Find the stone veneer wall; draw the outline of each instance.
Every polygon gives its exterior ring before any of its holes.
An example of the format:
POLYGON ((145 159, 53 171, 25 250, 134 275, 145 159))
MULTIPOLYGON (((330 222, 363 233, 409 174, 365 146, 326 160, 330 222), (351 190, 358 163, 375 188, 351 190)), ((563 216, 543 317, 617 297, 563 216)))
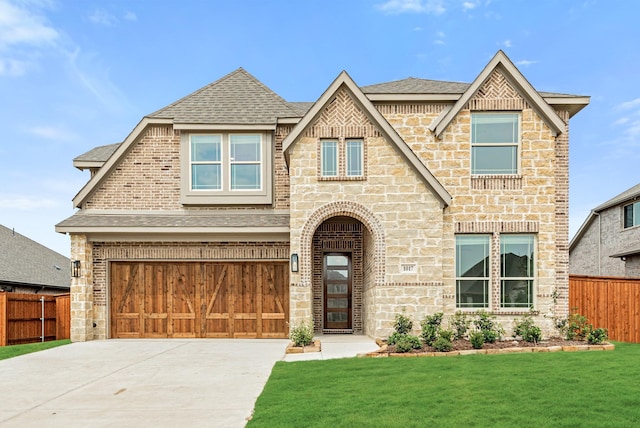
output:
POLYGON ((88 258, 93 264, 93 281, 84 293, 92 302, 92 311, 87 313, 92 338, 103 339, 107 338, 109 316, 108 311, 109 288, 108 267, 110 261, 134 260, 145 261, 159 260, 164 261, 222 261, 263 260, 286 261, 289 257, 289 243, 277 242, 252 243, 242 242, 217 243, 169 242, 155 243, 143 242, 98 242, 88 245, 88 258), (91 324, 95 323, 95 329, 91 324))
POLYGON ((94 307, 93 302, 94 298, 93 269, 93 262, 91 244, 84 235, 71 235, 71 260, 79 260, 81 269, 80 277, 75 278, 71 277, 70 300, 71 322, 70 337, 73 342, 92 340, 94 336, 93 321, 94 323, 94 307))
POLYGON ((363 225, 357 222, 331 223, 325 222, 317 228, 313 238, 313 272, 312 276, 313 298, 313 316, 316 332, 322 332, 324 323, 324 294, 323 271, 323 257, 325 252, 345 252, 351 254, 352 272, 352 329, 354 333, 363 333, 362 309, 363 293, 363 225))

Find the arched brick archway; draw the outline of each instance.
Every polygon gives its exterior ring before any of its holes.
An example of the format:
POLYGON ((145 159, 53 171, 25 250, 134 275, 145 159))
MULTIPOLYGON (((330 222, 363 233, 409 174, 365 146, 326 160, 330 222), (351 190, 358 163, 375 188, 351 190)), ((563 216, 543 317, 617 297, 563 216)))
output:
POLYGON ((324 221, 330 218, 338 216, 345 216, 353 218, 359 221, 367 228, 373 239, 373 244, 374 248, 373 255, 374 269, 373 276, 375 284, 380 284, 384 282, 385 274, 385 239, 384 230, 380 222, 371 211, 362 205, 351 201, 338 201, 326 204, 317 209, 308 219, 302 229, 300 240, 300 256, 301 261, 300 265, 301 283, 304 286, 310 286, 312 282, 313 265, 312 260, 312 244, 315 231, 324 221))

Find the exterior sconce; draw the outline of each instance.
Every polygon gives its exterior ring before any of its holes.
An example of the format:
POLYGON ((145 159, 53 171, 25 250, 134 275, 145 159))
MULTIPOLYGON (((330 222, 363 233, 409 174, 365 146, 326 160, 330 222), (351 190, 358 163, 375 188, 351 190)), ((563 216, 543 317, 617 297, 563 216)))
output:
POLYGON ((71 276, 76 278, 80 277, 81 268, 81 264, 80 260, 75 260, 71 262, 71 276))
POLYGON ((299 268, 298 258, 298 254, 297 253, 293 253, 291 256, 290 264, 291 268, 291 272, 298 272, 299 268))

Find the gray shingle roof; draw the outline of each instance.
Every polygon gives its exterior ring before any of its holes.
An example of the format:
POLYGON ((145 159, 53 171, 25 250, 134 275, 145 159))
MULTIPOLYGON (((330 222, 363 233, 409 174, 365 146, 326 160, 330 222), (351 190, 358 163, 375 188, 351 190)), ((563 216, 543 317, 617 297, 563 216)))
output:
POLYGON ((233 72, 185 97, 149 115, 148 118, 158 118, 173 119, 176 123, 209 124, 275 124, 278 117, 297 117, 302 116, 300 112, 242 68, 233 72))
POLYGON ((121 143, 115 143, 96 147, 85 153, 80 155, 73 159, 74 162, 105 162, 115 151, 119 147, 121 143))
POLYGON ((626 202, 640 196, 640 183, 639 183, 616 196, 604 203, 593 209, 596 213, 603 210, 617 205, 621 203, 626 202))
POLYGON ((159 228, 168 227, 204 228, 209 227, 215 228, 224 227, 232 228, 255 227, 289 227, 289 214, 275 213, 271 211, 248 211, 244 212, 236 211, 223 211, 215 213, 209 213, 201 215, 161 214, 122 215, 114 214, 76 214, 57 224, 55 228, 75 227, 124 228, 131 227, 142 228, 155 227, 159 228))
POLYGON ((438 94, 456 94, 463 93, 470 85, 467 83, 452 82, 423 79, 410 77, 410 78, 388 82, 365 86, 361 87, 364 94, 379 94, 383 93, 392 94, 421 94, 425 93, 438 94))
POLYGON ((21 284, 29 284, 59 287, 70 287, 70 259, 0 224, 0 282, 7 282, 21 284))
POLYGON ((289 102, 289 105, 296 109, 301 115, 303 115, 313 106, 314 102, 289 102))

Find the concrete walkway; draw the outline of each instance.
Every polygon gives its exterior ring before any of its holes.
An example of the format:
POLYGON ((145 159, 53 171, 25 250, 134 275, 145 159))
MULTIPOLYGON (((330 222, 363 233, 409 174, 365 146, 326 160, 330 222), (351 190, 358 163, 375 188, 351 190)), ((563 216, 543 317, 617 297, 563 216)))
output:
POLYGON ((373 340, 364 336, 346 335, 321 335, 322 353, 285 355, 288 339, 230 339, 196 340, 178 339, 112 340, 77 343, 0 361, 0 427, 59 427, 63 428, 86 427, 243 427, 276 362, 350 357, 377 349, 373 340))

